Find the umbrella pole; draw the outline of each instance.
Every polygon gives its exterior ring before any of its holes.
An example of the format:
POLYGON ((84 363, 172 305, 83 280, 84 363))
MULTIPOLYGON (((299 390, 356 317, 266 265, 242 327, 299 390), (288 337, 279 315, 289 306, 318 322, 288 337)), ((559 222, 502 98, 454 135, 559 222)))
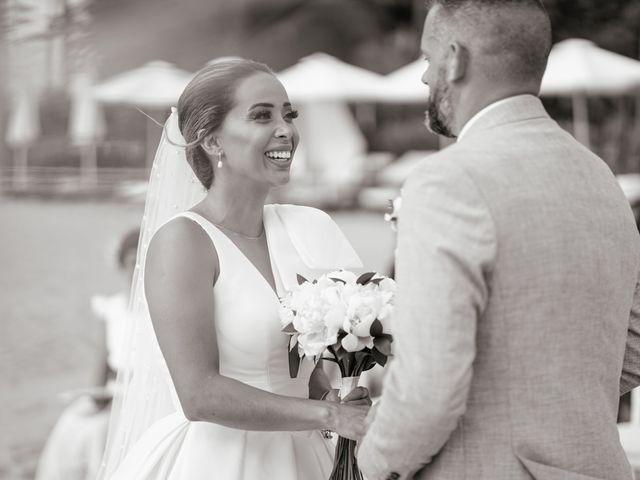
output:
POLYGON ((573 118, 574 135, 576 139, 588 148, 591 148, 590 141, 589 123, 588 114, 588 100, 586 95, 582 94, 577 94, 572 96, 573 118))
POLYGON ((640 92, 637 92, 635 96, 635 124, 633 128, 632 142, 630 154, 630 157, 634 159, 634 163, 632 166, 633 171, 640 172, 640 163, 637 161, 640 160, 640 92))
POLYGON ((367 132, 375 130, 377 121, 376 116, 376 108, 375 104, 371 103, 355 103, 354 110, 356 118, 358 122, 362 127, 367 132))
POLYGON ((97 161, 97 146, 95 142, 90 144, 81 146, 80 148, 81 160, 81 175, 82 183, 88 187, 96 187, 98 182, 97 161))
POLYGON ((22 191, 27 190, 28 176, 27 170, 28 168, 28 146, 19 146, 14 149, 14 164, 13 185, 15 190, 22 191))
POLYGON ((615 166, 614 173, 626 173, 628 166, 628 158, 621 156, 624 151, 622 147, 624 143, 624 130, 626 117, 625 100, 624 96, 620 95, 615 99, 616 109, 616 119, 615 130, 613 133, 613 144, 611 158, 612 164, 615 166))

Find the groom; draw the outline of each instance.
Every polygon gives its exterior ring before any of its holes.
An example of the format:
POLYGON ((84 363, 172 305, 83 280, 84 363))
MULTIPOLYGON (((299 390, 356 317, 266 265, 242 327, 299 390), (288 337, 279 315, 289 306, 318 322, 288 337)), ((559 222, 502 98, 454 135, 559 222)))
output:
POLYGON ((617 435, 616 416, 619 396, 640 383, 640 291, 636 295, 640 256, 640 241, 629 205, 605 163, 566 133, 548 115, 537 97, 551 44, 550 21, 538 0, 434 0, 429 6, 421 46, 429 65, 422 80, 431 87, 426 120, 432 132, 459 139, 456 144, 425 159, 410 175, 402 191, 397 257, 398 296, 394 323, 394 358, 385 377, 383 394, 358 451, 358 461, 368 480, 402 479, 549 480, 630 479, 632 474, 617 435))

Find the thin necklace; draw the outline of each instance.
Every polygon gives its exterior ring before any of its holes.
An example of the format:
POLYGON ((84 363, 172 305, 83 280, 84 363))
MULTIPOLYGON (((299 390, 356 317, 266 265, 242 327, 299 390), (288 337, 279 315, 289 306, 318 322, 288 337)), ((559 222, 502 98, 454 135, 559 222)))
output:
POLYGON ((252 236, 246 235, 231 229, 223 225, 214 222, 210 222, 214 225, 242 238, 249 240, 258 240, 262 238, 264 236, 265 232, 264 225, 261 232, 260 235, 256 236, 252 236))
MULTIPOLYGON (((231 229, 208 218, 206 219, 214 225, 238 237, 243 238, 249 240, 258 240, 264 237, 265 232, 264 223, 261 233, 257 236, 252 236, 241 233, 231 229)), ((208 205, 204 205, 203 207, 209 215, 207 216, 213 216, 209 210, 208 205)))

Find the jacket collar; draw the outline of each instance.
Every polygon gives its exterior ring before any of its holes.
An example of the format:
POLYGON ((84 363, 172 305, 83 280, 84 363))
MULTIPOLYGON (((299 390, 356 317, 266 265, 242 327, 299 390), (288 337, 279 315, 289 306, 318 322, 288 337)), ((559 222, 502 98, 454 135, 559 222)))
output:
POLYGON ((486 107, 480 111, 465 124, 457 141, 464 141, 466 138, 479 132, 506 124, 539 118, 550 118, 539 98, 533 95, 527 94, 515 96, 500 100, 486 107))

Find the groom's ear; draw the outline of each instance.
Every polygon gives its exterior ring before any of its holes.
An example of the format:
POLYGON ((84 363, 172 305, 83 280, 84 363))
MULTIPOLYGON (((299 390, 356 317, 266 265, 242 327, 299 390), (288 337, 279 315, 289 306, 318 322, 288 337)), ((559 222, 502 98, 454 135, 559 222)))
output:
POLYGON ((461 80, 465 77, 469 62, 469 53, 467 49, 458 42, 452 42, 449 46, 449 52, 447 64, 447 80, 450 82, 456 82, 461 80))

